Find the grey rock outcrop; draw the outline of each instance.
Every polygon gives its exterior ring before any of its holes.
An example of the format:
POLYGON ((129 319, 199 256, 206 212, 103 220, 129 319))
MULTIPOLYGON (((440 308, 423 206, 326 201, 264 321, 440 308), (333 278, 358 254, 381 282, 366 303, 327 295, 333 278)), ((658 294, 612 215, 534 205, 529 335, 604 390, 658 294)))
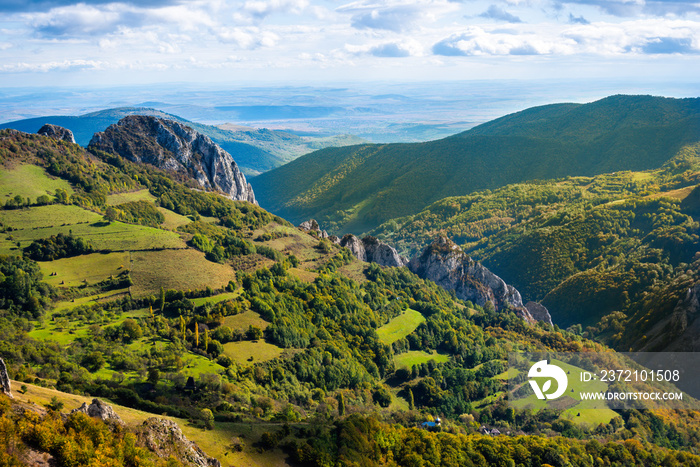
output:
POLYGON ((193 179, 201 189, 221 192, 232 199, 256 203, 252 187, 248 183, 231 155, 206 136, 186 126, 174 121, 151 116, 131 115, 110 126, 103 132, 95 133, 88 147, 119 155, 134 162, 147 163, 159 168, 193 179))
POLYGON ((547 308, 539 303, 531 301, 528 301, 524 306, 528 311, 533 318, 537 321, 543 321, 550 325, 553 325, 552 319, 550 314, 547 308))
POLYGON ((474 261, 455 244, 444 236, 440 236, 429 246, 413 258, 408 265, 409 269, 421 278, 429 280, 446 289, 454 291, 456 296, 463 300, 468 300, 477 305, 483 306, 490 301, 498 312, 510 307, 518 315, 530 323, 536 320, 523 304, 520 293, 513 287, 507 284, 499 277, 479 263, 474 261))
POLYGON ((347 234, 340 240, 339 245, 348 248, 352 254, 362 261, 373 262, 383 266, 400 267, 408 265, 408 260, 399 255, 397 251, 392 247, 380 241, 374 237, 368 236, 361 239, 352 234, 347 234))
POLYGON ((640 350, 648 352, 693 352, 700 351, 700 314, 700 281, 695 283, 693 287, 689 288, 679 300, 672 313, 660 321, 646 333, 647 339, 643 346, 640 350))
POLYGON ((71 130, 52 124, 45 124, 39 129, 37 133, 41 135, 53 138, 57 140, 67 141, 71 143, 76 143, 74 136, 71 130))
POLYGON ((179 427, 175 422, 165 419, 154 417, 150 417, 137 430, 137 436, 141 442, 150 450, 160 457, 167 458, 172 455, 185 465, 200 467, 221 467, 221 463, 216 459, 209 457, 193 442, 186 438, 179 427))
POLYGON ((0 357, 0 391, 4 394, 11 398, 13 398, 11 391, 11 385, 10 380, 4 360, 0 357))
POLYGON ((329 238, 328 234, 325 230, 321 230, 319 224, 315 219, 312 219, 301 223, 298 227, 303 230, 309 232, 316 232, 320 238, 329 238))
POLYGON ((79 407, 71 411, 71 413, 80 412, 85 413, 91 417, 98 418, 103 421, 111 424, 124 425, 124 423, 120 417, 116 413, 111 406, 98 399, 95 398, 89 406, 85 402, 79 407))

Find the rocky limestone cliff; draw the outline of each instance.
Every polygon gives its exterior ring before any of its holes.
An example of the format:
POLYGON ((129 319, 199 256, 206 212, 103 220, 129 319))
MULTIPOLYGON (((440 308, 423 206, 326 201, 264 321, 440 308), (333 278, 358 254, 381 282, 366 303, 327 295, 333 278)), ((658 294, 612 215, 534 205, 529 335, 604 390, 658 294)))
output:
POLYGON ((528 301, 524 306, 528 311, 533 318, 538 321, 543 321, 550 325, 553 325, 552 319, 550 314, 547 308, 539 303, 531 301, 528 301))
POLYGON ((647 339, 640 351, 645 352, 693 352, 700 351, 700 304, 700 281, 695 283, 693 287, 689 288, 681 298, 671 314, 660 321, 646 333, 647 339))
POLYGON ((103 132, 95 133, 88 147, 119 155, 134 162, 144 163, 191 178, 204 190, 221 192, 232 199, 256 203, 253 191, 230 154, 225 151, 206 136, 175 121, 149 116, 131 115, 110 126, 103 132))
POLYGON ((38 130, 37 134, 53 138, 53 139, 66 141, 72 143, 76 143, 74 136, 71 130, 52 124, 45 124, 38 130))
POLYGON ((315 219, 312 219, 301 223, 298 227, 303 230, 308 232, 312 231, 317 233, 320 238, 329 238, 328 234, 325 230, 321 230, 319 224, 315 219))
POLYGON ((499 311, 509 308, 528 322, 537 321, 523 304, 520 294, 516 289, 508 285, 499 277, 480 264, 474 261, 455 244, 445 236, 440 236, 428 247, 411 259, 408 265, 409 269, 420 277, 434 282, 447 290, 453 290, 458 298, 483 306, 488 302, 492 303, 495 309, 499 311))
POLYGON ((11 391, 11 385, 10 380, 4 360, 0 357, 0 391, 4 394, 11 398, 13 398, 11 391))
POLYGON ((364 237, 361 239, 352 234, 346 234, 339 242, 340 246, 346 247, 359 259, 363 261, 376 263, 383 266, 400 267, 408 265, 408 260, 399 255, 397 251, 392 247, 371 236, 364 237))
POLYGON ((124 426, 124 423, 120 417, 116 414, 111 406, 98 399, 95 398, 89 406, 85 402, 79 407, 71 411, 71 413, 80 412, 85 413, 91 417, 98 418, 103 421, 112 424, 124 426))
POLYGON ((209 457, 193 442, 186 438, 177 424, 172 421, 155 417, 150 417, 137 430, 137 436, 140 442, 144 444, 147 448, 158 455, 159 457, 166 458, 172 455, 185 465, 189 466, 204 467, 221 467, 221 463, 217 460, 209 457))

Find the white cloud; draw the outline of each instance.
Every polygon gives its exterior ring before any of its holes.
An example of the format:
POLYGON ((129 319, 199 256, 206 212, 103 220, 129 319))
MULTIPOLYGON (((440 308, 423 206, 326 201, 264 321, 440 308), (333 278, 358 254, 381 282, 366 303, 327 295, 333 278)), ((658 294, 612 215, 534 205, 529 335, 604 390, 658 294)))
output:
POLYGON ((371 55, 376 57, 393 58, 413 57, 423 55, 423 47, 418 41, 411 39, 407 39, 403 41, 386 42, 367 44, 359 46, 355 45, 346 45, 345 50, 354 55, 371 55))
POLYGON ((411 29, 418 25, 424 26, 433 22, 447 14, 458 10, 459 6, 452 2, 440 0, 420 0, 409 2, 387 0, 374 3, 367 1, 359 1, 339 7, 336 11, 352 15, 351 20, 352 26, 358 29, 374 29, 401 32, 411 29))
POLYGON ((261 19, 273 14, 289 13, 297 15, 301 14, 309 5, 308 0, 247 0, 243 6, 242 10, 246 13, 256 18, 261 19))

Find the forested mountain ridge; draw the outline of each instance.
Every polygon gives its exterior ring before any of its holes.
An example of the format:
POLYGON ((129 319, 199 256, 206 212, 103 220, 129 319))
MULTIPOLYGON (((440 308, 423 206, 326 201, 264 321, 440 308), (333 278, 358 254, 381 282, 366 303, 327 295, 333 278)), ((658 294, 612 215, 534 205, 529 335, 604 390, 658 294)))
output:
MULTIPOLYGON (((3 130, 0 134, 1 239, 0 248, 0 352, 16 385, 34 400, 56 405, 35 394, 54 387, 63 393, 52 393, 72 410, 76 393, 104 398, 130 408, 176 418, 208 453, 227 465, 284 465, 288 462, 311 466, 448 464, 488 466, 527 462, 592 465, 591 455, 608 463, 699 465, 694 451, 699 445, 700 417, 694 410, 679 418, 673 412, 570 407, 553 410, 513 409, 506 402, 506 363, 509 350, 605 351, 609 349, 579 335, 545 324, 529 325, 506 308, 501 312, 459 299, 403 268, 385 268, 356 261, 348 250, 302 231, 252 204, 189 189, 155 168, 130 162, 118 156, 35 135, 3 130), (420 428, 423 421, 440 416, 442 434, 420 428), (512 435, 492 436, 478 431, 482 425, 512 435)), ((0 446, 10 455, 19 441, 48 452, 61 446, 37 443, 22 417, 8 410, 0 418, 0 446)), ((84 437, 71 462, 59 462, 59 466, 92 464, 104 437, 84 437)), ((41 431, 49 442, 70 429, 54 418, 55 432, 41 431)), ((129 464, 116 455, 114 465, 129 464)))
POLYGON ((623 170, 645 170, 658 167, 675 155, 681 147, 700 140, 700 99, 674 99, 646 96, 614 96, 588 104, 563 104, 539 107, 507 116, 444 139, 425 143, 368 145, 324 149, 304 156, 286 165, 258 177, 252 182, 262 206, 296 223, 313 217, 331 233, 366 232, 389 219, 417 213, 431 203, 443 198, 535 179, 549 179, 567 176, 589 176, 623 170))
POLYGON ((654 350, 669 349, 697 350, 692 338, 695 311, 678 307, 699 278, 696 265, 699 244, 698 203, 700 175, 700 145, 694 144, 683 148, 660 169, 641 172, 619 172, 591 177, 576 177, 511 185, 492 191, 477 192, 467 196, 446 198, 433 204, 417 215, 391 220, 370 233, 408 255, 429 243, 435 234, 444 233, 463 247, 466 252, 530 298, 539 301, 548 308, 555 323, 565 327, 579 324, 621 350, 636 349, 654 350))
POLYGON ((144 115, 172 120, 191 127, 197 131, 208 136, 225 150, 234 156, 246 176, 253 176, 284 164, 303 154, 325 147, 355 144, 361 143, 363 139, 350 135, 343 135, 316 137, 302 137, 285 131, 251 128, 227 124, 216 126, 193 122, 174 115, 151 108, 141 107, 122 107, 92 112, 77 116, 50 116, 33 118, 0 124, 0 128, 10 128, 33 134, 46 123, 53 124, 70 129, 74 134, 77 143, 86 148, 95 133, 104 131, 107 127, 130 115, 144 115))

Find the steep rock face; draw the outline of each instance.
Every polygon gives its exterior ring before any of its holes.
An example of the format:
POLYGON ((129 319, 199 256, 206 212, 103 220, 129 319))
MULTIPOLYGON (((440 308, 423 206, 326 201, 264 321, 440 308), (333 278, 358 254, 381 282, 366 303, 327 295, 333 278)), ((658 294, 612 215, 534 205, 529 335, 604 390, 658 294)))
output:
POLYGON ((552 319, 550 314, 547 308, 539 303, 530 301, 524 305, 525 307, 533 318, 538 321, 543 321, 550 325, 553 325, 552 319))
POLYGON ((373 262, 383 266, 400 267, 405 266, 408 262, 408 260, 399 255, 397 251, 392 247, 380 241, 374 237, 368 236, 361 239, 352 234, 347 234, 339 241, 339 245, 348 248, 352 254, 362 261, 373 262))
POLYGON ((325 230, 321 230, 319 224, 315 219, 312 219, 301 223, 298 227, 303 230, 308 232, 311 231, 317 232, 320 238, 329 238, 328 234, 325 230))
POLYGON ((76 143, 74 136, 71 130, 52 124, 46 124, 41 127, 37 133, 40 135, 47 136, 55 139, 60 140, 66 141, 72 143, 76 143))
POLYGON ((209 457, 193 442, 186 438, 177 424, 172 421, 155 417, 152 417, 147 419, 137 431, 137 435, 140 441, 150 450, 154 452, 161 457, 166 458, 172 455, 182 462, 184 465, 200 467, 221 467, 221 463, 217 460, 209 457))
POLYGON ((444 236, 440 236, 430 245, 412 259, 408 265, 409 269, 420 277, 434 282, 447 290, 454 290, 457 297, 463 300, 468 300, 481 306, 490 301, 497 311, 510 308, 527 321, 534 323, 535 319, 523 304, 520 294, 516 289, 508 285, 499 277, 480 264, 474 261, 455 244, 444 236))
POLYGON ((688 289, 683 297, 679 301, 670 315, 656 324, 647 334, 648 340, 640 350, 650 352, 693 352, 700 351, 700 315, 700 281, 688 289))
POLYGON ((87 403, 83 403, 81 406, 71 411, 71 413, 77 412, 81 412, 85 413, 91 417, 98 418, 105 422, 118 425, 124 425, 124 423, 120 417, 116 413, 111 406, 98 399, 93 399, 92 403, 88 406, 87 403))
POLYGON ((132 161, 150 164, 162 169, 175 172, 191 178, 197 182, 202 189, 222 192, 232 199, 256 203, 253 191, 230 154, 225 151, 206 136, 188 127, 174 121, 148 116, 132 115, 124 118, 116 124, 110 126, 103 132, 95 133, 88 147, 108 152, 114 153, 132 161))
POLYGON ((13 398, 11 391, 11 387, 10 380, 4 360, 0 357, 0 391, 4 394, 11 398, 13 398))

